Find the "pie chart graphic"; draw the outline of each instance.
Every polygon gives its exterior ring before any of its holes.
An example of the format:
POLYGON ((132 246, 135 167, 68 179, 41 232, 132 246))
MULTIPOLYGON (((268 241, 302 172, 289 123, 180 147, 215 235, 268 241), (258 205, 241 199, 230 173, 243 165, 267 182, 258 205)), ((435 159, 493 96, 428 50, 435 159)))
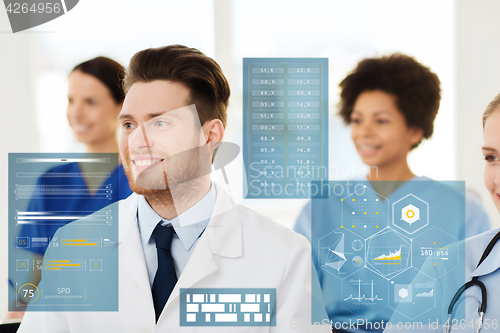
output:
POLYGON ((65 14, 74 8, 78 4, 79 0, 51 0, 47 1, 43 0, 4 0, 4 2, 11 27, 13 33, 23 31, 40 25, 53 20, 65 14))

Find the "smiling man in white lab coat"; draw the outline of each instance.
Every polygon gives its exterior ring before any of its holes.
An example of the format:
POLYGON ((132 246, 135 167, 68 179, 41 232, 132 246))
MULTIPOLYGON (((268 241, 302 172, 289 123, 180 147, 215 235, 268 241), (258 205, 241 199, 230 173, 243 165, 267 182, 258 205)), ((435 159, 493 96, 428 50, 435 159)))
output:
MULTIPOLYGON (((19 332, 263 332, 332 332, 328 325, 311 326, 311 285, 316 277, 311 272, 311 252, 309 243, 305 238, 247 208, 235 205, 223 188, 210 180, 211 163, 224 135, 230 91, 228 83, 217 63, 196 49, 176 45, 138 52, 132 59, 124 81, 126 96, 119 119, 122 129, 120 152, 131 187, 135 193, 119 203, 119 312, 27 312, 19 332), (181 308, 182 288, 234 288, 235 292, 248 288, 265 288, 277 291, 273 313, 275 323, 258 326, 181 326, 181 319, 186 315, 181 308)), ((58 231, 60 237, 69 233, 70 224, 58 231)), ((325 318, 324 309, 319 309, 320 317, 325 318)))

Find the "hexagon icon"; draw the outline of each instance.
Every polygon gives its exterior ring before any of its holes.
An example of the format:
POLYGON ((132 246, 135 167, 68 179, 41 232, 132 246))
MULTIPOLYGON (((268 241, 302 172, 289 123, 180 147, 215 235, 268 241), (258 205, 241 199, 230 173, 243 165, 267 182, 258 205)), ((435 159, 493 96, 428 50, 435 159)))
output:
MULTIPOLYGON (((413 319, 422 315, 432 309, 435 305, 435 298, 434 294, 435 284, 435 280, 431 277, 413 268, 410 269, 395 277, 389 281, 389 307, 393 309, 398 313, 406 318, 413 319)), ((429 312, 428 316, 432 318, 433 314, 429 312)), ((424 318, 419 317, 419 320, 424 318)))
POLYGON ((345 278, 362 268, 365 264, 364 240, 360 237, 347 229, 341 227, 324 236, 318 240, 318 266, 324 271, 341 279, 345 278))
POLYGON ((399 289, 398 294, 401 299, 404 299, 408 297, 408 289, 407 289, 403 287, 399 289))
POLYGON ((366 244, 366 267, 387 279, 391 278, 407 269, 411 266, 410 260, 411 246, 411 240, 389 227, 388 227, 367 239, 366 244))
POLYGON ((365 316, 367 312, 367 309, 369 309, 370 316, 387 308, 389 304, 389 295, 388 291, 389 285, 387 280, 365 268, 341 281, 342 299, 342 307, 351 312, 359 316, 365 316))
POLYGON ((427 202, 410 193, 392 204, 392 225, 407 234, 411 235, 424 228, 429 225, 429 206, 427 202))
POLYGON ((412 266, 420 270, 424 269, 426 274, 434 278, 436 278, 456 268, 458 265, 460 258, 464 258, 464 253, 459 253, 460 247, 457 245, 458 239, 437 227, 432 227, 413 239, 412 246, 412 266), (423 268, 424 261, 427 265, 423 268))
POLYGON ((410 204, 402 209, 402 218, 403 220, 411 225, 413 223, 419 220, 420 220, 420 210, 416 207, 410 204))

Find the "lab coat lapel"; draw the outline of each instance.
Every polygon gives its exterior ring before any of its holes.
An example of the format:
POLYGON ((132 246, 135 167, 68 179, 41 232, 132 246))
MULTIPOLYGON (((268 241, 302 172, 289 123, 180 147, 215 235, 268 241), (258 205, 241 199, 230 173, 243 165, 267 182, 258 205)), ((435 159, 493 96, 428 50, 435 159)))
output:
POLYGON ((151 300, 151 304, 153 303, 149 279, 141 242, 137 222, 137 213, 138 195, 134 193, 126 199, 120 202, 119 211, 120 224, 119 225, 119 266, 144 294, 147 298, 151 300))
MULTIPOLYGON (((482 263, 471 273, 471 277, 479 277, 490 274, 500 268, 500 246, 494 246, 490 253, 482 263)), ((494 230, 477 237, 483 237, 484 241, 484 247, 480 247, 472 249, 469 249, 466 244, 466 259, 468 254, 476 252, 473 257, 477 257, 476 261, 479 261, 488 244, 495 235, 498 230, 494 230)))
POLYGON ((236 258, 242 256, 242 225, 240 211, 228 193, 220 186, 216 184, 217 194, 217 201, 213 211, 211 220, 206 230, 210 245, 213 253, 223 257, 236 258))
POLYGON ((203 234, 198 241, 197 245, 175 287, 168 301, 162 314, 168 312, 164 310, 179 303, 177 299, 180 293, 180 288, 192 288, 197 282, 219 270, 218 266, 215 259, 215 255, 231 258, 242 257, 242 240, 241 221, 238 209, 228 194, 221 187, 214 183, 217 191, 217 200, 209 223, 203 234))

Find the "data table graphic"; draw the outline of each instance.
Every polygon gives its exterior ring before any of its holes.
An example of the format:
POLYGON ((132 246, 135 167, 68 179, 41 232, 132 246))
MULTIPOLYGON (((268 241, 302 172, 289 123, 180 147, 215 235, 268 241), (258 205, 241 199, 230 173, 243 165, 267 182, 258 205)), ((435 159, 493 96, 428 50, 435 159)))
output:
POLYGON ((243 99, 244 121, 244 161, 246 170, 247 198, 308 198, 312 180, 328 179, 328 58, 245 58, 243 62, 243 71, 244 88, 243 99))
POLYGON ((111 203, 119 191, 110 184, 117 184, 118 173, 112 173, 118 164, 118 154, 9 154, 9 279, 10 283, 9 298, 14 301, 9 304, 10 311, 118 311, 118 202, 111 203), (75 210, 72 206, 76 201, 86 200, 105 208, 96 212, 75 210), (78 163, 80 172, 64 172, 70 164, 78 163), (31 276, 42 275, 42 280, 39 285, 31 276), (45 252, 43 261, 32 255, 45 252), (45 207, 57 207, 57 210, 49 210, 45 207), (84 178, 89 184, 83 183, 84 178))

